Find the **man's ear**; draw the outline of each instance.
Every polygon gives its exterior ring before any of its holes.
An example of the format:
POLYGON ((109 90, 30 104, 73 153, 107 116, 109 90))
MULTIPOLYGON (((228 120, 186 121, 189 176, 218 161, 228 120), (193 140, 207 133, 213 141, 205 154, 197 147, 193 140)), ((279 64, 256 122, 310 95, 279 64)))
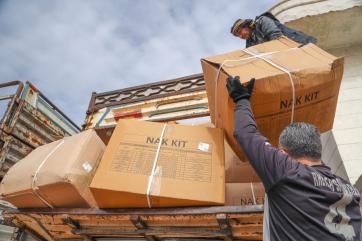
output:
POLYGON ((279 144, 278 148, 282 153, 287 154, 288 154, 286 150, 279 144))

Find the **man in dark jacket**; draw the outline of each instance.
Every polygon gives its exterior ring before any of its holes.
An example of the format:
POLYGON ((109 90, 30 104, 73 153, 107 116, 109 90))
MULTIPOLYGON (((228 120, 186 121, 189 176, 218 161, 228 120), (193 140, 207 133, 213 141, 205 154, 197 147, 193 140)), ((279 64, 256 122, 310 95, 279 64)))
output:
POLYGON ((236 104, 234 119, 234 135, 264 185, 268 200, 265 204, 264 241, 355 241, 360 240, 361 228, 360 193, 349 182, 333 174, 329 168, 321 160, 321 152, 322 146, 318 129, 312 125, 300 122, 291 124, 282 131, 279 140, 280 149, 273 147, 263 135, 258 131, 249 101, 253 89, 254 79, 251 80, 247 86, 242 85, 238 77, 229 77, 227 81, 227 89, 230 96, 236 104))
POLYGON ((312 43, 316 43, 316 39, 303 33, 304 32, 299 31, 289 28, 284 25, 276 18, 271 14, 271 13, 268 12, 256 17, 255 20, 249 19, 238 19, 233 25, 231 29, 231 33, 235 36, 246 40, 246 47, 248 47, 268 41, 272 40, 277 39, 283 35, 293 40, 302 44, 312 43))

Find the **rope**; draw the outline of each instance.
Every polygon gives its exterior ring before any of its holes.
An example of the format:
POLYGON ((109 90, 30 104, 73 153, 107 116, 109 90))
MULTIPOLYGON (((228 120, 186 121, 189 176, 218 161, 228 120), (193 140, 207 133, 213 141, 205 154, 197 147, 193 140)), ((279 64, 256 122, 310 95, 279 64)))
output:
MULTIPOLYGON (((265 58, 265 56, 269 56, 274 54, 277 53, 289 51, 294 50, 299 48, 290 48, 290 49, 279 51, 268 52, 259 54, 255 54, 251 52, 247 49, 242 49, 242 51, 252 56, 246 58, 229 60, 224 60, 219 67, 217 73, 215 80, 215 101, 214 105, 215 111, 215 116, 218 112, 217 111, 217 96, 218 92, 217 92, 220 73, 222 68, 225 66, 230 68, 235 67, 246 64, 257 58, 263 60, 282 71, 286 73, 287 73, 291 83, 292 93, 292 97, 291 124, 294 120, 295 98, 295 88, 293 79, 289 70, 275 63, 270 60, 265 58), (227 63, 232 63, 234 62, 238 63, 234 65, 227 65, 227 63)), ((219 118, 215 117, 215 126, 218 127, 217 123, 218 119, 219 118)))
MULTIPOLYGON (((265 58, 265 57, 258 55, 255 54, 246 49, 241 50, 251 55, 254 55, 252 56, 263 60, 275 67, 284 72, 287 73, 291 84, 292 92, 292 102, 291 115, 291 119, 290 123, 293 123, 294 119, 295 101, 295 87, 293 79, 290 71, 282 66, 275 63, 270 60, 265 58)), ((293 49, 295 49, 294 47, 293 49)))
POLYGON ((54 147, 52 151, 48 153, 48 154, 40 164, 37 169, 33 177, 31 185, 32 190, 35 195, 47 206, 51 208, 55 208, 40 194, 39 189, 36 185, 37 176, 39 172, 49 158, 64 142, 64 140, 61 140, 60 143, 56 144, 58 145, 54 147))
POLYGON ((252 195, 253 199, 253 204, 256 205, 257 205, 256 199, 254 191, 253 183, 251 182, 250 181, 252 195))

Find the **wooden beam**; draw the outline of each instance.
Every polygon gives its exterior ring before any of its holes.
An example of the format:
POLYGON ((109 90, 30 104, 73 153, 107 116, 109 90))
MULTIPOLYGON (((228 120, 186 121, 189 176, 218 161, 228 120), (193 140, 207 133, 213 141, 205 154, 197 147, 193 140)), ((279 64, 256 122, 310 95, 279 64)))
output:
MULTIPOLYGON (((136 215, 131 215, 130 219, 134 226, 139 230, 147 230, 148 227, 147 227, 146 223, 142 220, 140 216, 136 215)), ((143 236, 144 234, 145 239, 149 241, 157 241, 157 238, 152 235, 147 235, 146 233, 142 233, 143 236)))
POLYGON ((90 209, 80 208, 59 208, 51 209, 45 208, 23 209, 8 209, 4 211, 4 214, 42 214, 55 215, 59 214, 78 215, 78 214, 83 215, 193 215, 216 214, 220 213, 231 214, 263 213, 263 205, 249 205, 245 206, 222 206, 200 207, 172 208, 155 208, 151 209, 147 208, 136 208, 114 209, 96 209, 88 208, 90 209))
POLYGON ((67 217, 63 218, 63 223, 71 227, 73 229, 71 230, 79 229, 81 228, 79 222, 75 220, 74 220, 70 217, 67 217))
POLYGON ((223 214, 218 214, 216 215, 216 219, 218 223, 221 230, 226 234, 224 238, 225 241, 232 241, 233 239, 232 231, 226 214, 222 213, 223 214))

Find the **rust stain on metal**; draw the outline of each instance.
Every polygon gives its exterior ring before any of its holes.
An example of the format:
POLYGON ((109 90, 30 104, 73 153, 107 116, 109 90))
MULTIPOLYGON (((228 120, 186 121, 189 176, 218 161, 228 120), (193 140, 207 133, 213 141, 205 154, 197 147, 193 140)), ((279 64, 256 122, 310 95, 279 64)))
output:
POLYGON ((143 115, 141 111, 142 110, 133 110, 135 111, 123 112, 118 112, 114 114, 114 118, 116 122, 117 121, 120 119, 132 118, 136 118, 138 119, 143 117, 143 115))
POLYGON ((150 84, 102 93, 97 93, 93 92, 92 94, 83 129, 109 127, 113 127, 119 119, 126 118, 134 118, 151 121, 163 122, 201 117, 209 115, 208 101, 206 92, 204 79, 202 74, 197 74, 176 79, 158 82, 150 84))
POLYGON ((262 240, 262 220, 263 218, 262 207, 258 206, 222 206, 224 207, 193 208, 195 207, 183 208, 153 209, 131 209, 99 210, 95 209, 91 211, 87 209, 78 210, 74 209, 52 210, 40 211, 36 209, 15 211, 7 210, 3 214, 6 222, 21 222, 26 224, 28 229, 32 229, 45 238, 50 235, 56 240, 70 240, 81 239, 85 235, 90 239, 101 237, 105 239, 130 239, 134 240, 144 233, 155 235, 155 239, 160 240, 178 240, 183 238, 186 240, 262 240), (230 239, 224 238, 230 236, 230 239))
MULTIPOLYGON (((0 84, 0 88, 17 87, 16 92, 9 101, 5 114, 2 116, 0 124, 0 180, 9 168, 16 162, 24 157, 35 148, 39 146, 56 140, 68 135, 74 134, 63 129, 68 125, 74 124, 45 97, 41 93, 37 88, 28 81, 25 84, 19 81, 13 81, 4 84, 0 84), (48 114, 39 109, 38 104, 44 102, 42 109, 48 111, 48 114), (60 117, 56 120, 51 119, 50 114, 60 117), (67 122, 64 121, 66 118, 67 122)), ((79 129, 75 124, 71 128, 79 129)))

